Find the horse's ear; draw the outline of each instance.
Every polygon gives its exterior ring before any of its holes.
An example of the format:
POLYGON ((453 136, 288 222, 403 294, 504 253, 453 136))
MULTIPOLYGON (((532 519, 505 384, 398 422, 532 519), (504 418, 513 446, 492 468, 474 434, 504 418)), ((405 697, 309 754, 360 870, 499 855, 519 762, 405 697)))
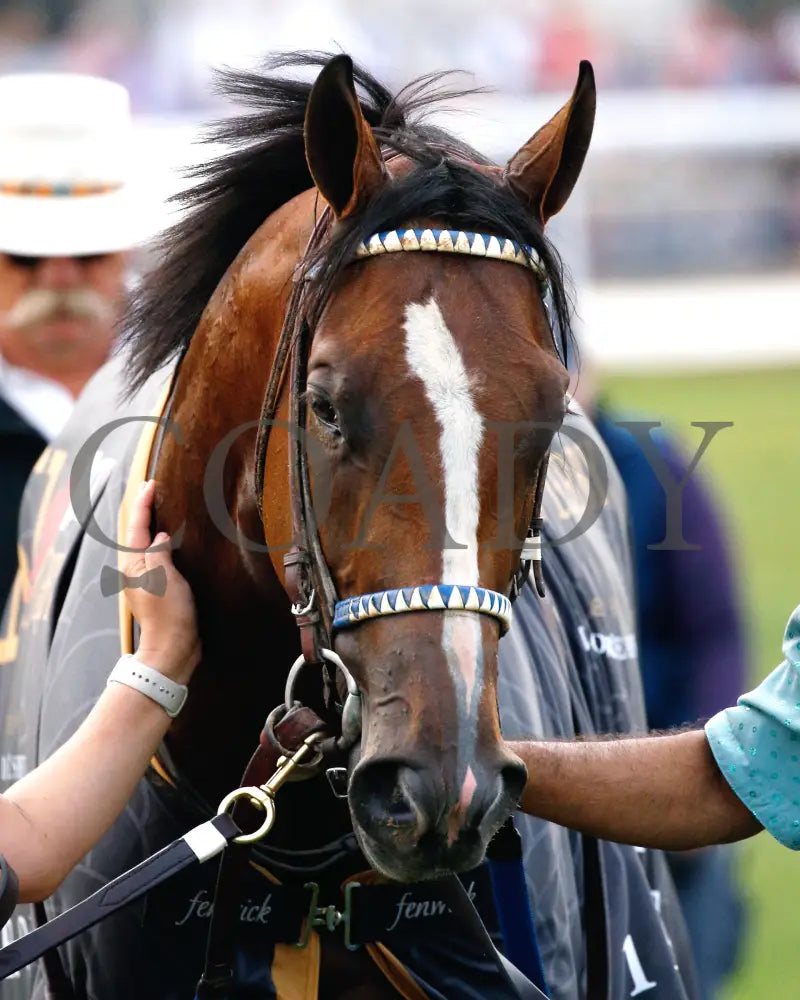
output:
POLYGON ((509 161, 504 172, 504 178, 518 198, 531 208, 543 225, 564 206, 579 176, 589 145, 593 129, 596 104, 596 93, 593 69, 589 61, 581 61, 576 86, 570 99, 509 161))
POLYGON ((352 60, 346 55, 337 55, 324 66, 312 88, 306 110, 304 132, 306 159, 315 184, 338 218, 350 216, 369 201, 385 182, 386 172, 378 145, 370 127, 363 115, 355 91, 352 60))

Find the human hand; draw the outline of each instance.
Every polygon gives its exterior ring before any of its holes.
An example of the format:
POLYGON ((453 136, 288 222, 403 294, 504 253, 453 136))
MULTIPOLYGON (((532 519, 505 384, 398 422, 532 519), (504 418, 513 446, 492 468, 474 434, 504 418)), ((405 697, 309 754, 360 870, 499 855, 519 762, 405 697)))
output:
POLYGON ((181 683, 188 681, 200 659, 201 649, 193 597, 188 583, 172 563, 169 535, 161 532, 151 541, 150 533, 151 513, 155 495, 155 480, 141 484, 133 506, 126 543, 129 548, 141 550, 130 554, 123 568, 124 575, 135 579, 148 571, 162 569, 166 577, 166 588, 160 595, 142 587, 125 589, 124 593, 129 609, 140 624, 141 636, 135 657, 145 664, 163 673, 172 680, 181 683))

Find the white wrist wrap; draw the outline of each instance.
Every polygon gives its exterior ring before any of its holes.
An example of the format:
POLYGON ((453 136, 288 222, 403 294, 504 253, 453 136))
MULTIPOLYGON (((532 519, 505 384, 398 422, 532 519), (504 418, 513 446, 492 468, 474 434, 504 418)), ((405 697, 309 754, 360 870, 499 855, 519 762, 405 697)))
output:
POLYGON ((125 654, 119 659, 108 677, 107 684, 115 682, 124 684, 140 692, 159 704, 171 718, 176 717, 182 708, 188 694, 188 688, 184 685, 174 682, 158 671, 142 663, 129 654, 125 654))

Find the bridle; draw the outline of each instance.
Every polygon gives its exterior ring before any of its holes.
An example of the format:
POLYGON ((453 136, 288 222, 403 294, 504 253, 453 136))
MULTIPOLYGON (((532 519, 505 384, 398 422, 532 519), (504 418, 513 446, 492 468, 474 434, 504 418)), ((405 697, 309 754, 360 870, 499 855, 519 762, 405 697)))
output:
MULTIPOLYGON (((430 610, 458 610, 490 615, 499 621, 502 634, 511 626, 511 605, 532 570, 538 594, 545 595, 541 562, 541 510, 549 453, 542 458, 534 484, 530 527, 522 546, 519 569, 513 575, 509 596, 485 588, 448 581, 441 584, 398 588, 339 599, 322 548, 310 488, 308 454, 304 440, 306 413, 304 390, 313 330, 307 318, 307 290, 329 230, 330 213, 326 210, 317 221, 295 273, 270 377, 262 404, 255 455, 255 491, 259 515, 263 523, 263 490, 269 432, 276 413, 287 367, 289 374, 289 427, 297 432, 290 433, 289 480, 293 543, 284 557, 286 591, 300 632, 302 653, 292 670, 296 672, 302 664, 324 664, 329 657, 334 632, 377 617, 430 610)), ((355 251, 355 261, 397 252, 437 252, 489 258, 522 266, 533 272, 541 290, 546 289, 546 273, 535 249, 506 238, 457 230, 428 228, 384 231, 362 241, 355 251)))

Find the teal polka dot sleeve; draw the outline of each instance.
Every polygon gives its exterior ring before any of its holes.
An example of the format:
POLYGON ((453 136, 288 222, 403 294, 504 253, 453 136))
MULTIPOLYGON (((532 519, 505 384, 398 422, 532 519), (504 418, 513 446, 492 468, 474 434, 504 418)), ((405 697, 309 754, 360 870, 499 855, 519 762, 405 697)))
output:
POLYGON ((736 707, 721 711, 706 724, 706 734, 718 766, 736 794, 770 833, 780 842, 791 849, 800 850, 800 606, 789 619, 783 642, 784 661, 754 690, 740 697, 736 707))

